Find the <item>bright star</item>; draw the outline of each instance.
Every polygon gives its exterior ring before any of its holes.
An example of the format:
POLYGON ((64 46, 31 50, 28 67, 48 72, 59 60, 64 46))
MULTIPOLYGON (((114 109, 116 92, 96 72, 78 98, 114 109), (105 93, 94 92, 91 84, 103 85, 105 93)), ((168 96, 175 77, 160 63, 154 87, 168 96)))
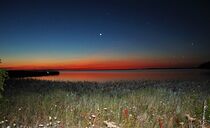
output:
POLYGON ((98 35, 102 36, 104 34, 101 33, 98 35))

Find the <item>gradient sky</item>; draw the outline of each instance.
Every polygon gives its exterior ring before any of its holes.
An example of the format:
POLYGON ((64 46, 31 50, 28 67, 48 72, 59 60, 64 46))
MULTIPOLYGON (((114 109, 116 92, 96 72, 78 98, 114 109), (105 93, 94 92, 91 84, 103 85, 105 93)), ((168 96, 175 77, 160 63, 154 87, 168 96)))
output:
POLYGON ((136 68, 179 67, 192 67, 209 60, 210 50, 210 3, 206 0, 195 0, 191 1, 181 0, 168 0, 164 1, 156 0, 146 0, 144 1, 138 0, 64 0, 0 0, 0 57, 2 62, 0 65, 1 68, 20 69, 42 69, 47 68, 58 69, 111 69, 136 68))

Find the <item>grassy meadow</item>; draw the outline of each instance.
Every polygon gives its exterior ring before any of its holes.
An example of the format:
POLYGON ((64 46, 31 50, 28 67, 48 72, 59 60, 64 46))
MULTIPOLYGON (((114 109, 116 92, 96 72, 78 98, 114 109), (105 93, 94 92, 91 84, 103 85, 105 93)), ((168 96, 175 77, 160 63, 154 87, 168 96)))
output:
POLYGON ((102 128, 106 127, 113 128, 189 128, 210 127, 210 81, 160 80, 162 81, 154 80, 126 81, 94 82, 82 81, 74 82, 70 82, 49 81, 29 79, 11 79, 6 82, 4 94, 2 99, 0 99, 0 127, 8 127, 28 128, 32 127, 73 128, 102 128))

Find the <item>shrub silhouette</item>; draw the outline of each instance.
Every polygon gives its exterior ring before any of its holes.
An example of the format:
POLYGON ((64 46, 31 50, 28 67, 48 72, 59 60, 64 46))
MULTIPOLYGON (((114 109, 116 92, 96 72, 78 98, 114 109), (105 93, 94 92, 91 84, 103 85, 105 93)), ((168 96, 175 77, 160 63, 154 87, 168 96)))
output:
MULTIPOLYGON (((6 80, 7 76, 7 72, 4 70, 0 69, 0 99, 2 97, 1 93, 3 92, 4 88, 3 88, 5 80, 6 80)), ((0 58, 0 62, 1 64, 1 60, 0 58)))

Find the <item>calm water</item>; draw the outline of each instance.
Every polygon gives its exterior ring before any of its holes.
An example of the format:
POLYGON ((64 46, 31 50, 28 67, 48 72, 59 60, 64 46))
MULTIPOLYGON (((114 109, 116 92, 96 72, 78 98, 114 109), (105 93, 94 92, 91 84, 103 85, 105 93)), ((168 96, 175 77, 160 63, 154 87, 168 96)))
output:
POLYGON ((60 74, 55 76, 49 76, 37 77, 34 79, 51 80, 70 81, 104 81, 123 80, 170 80, 172 79, 177 80, 183 79, 186 80, 210 80, 210 71, 208 70, 188 69, 171 69, 167 70, 141 70, 121 71, 60 71, 60 74))

